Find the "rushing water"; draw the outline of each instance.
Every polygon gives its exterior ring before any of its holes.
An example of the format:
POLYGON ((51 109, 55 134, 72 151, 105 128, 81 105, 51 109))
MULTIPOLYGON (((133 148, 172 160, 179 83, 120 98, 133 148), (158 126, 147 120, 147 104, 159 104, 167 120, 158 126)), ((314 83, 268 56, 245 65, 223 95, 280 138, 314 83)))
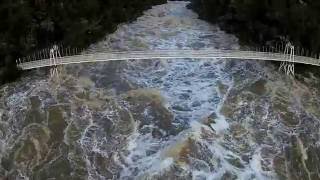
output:
MULTIPOLYGON (((11 179, 175 179, 320 179, 320 143, 319 139, 320 101, 320 80, 311 75, 294 80, 278 72, 276 67, 266 62, 235 60, 204 60, 188 59, 180 60, 173 59, 167 60, 114 62, 70 65, 61 68, 59 76, 50 79, 46 70, 31 72, 18 82, 0 88, 0 147, 1 157, 0 177, 11 179)), ((238 49, 239 45, 235 37, 222 31, 217 27, 198 19, 196 15, 186 8, 187 2, 169 2, 164 5, 156 6, 132 23, 120 25, 116 32, 108 36, 101 42, 91 46, 87 51, 133 50, 156 49, 200 49, 205 48, 238 49)))

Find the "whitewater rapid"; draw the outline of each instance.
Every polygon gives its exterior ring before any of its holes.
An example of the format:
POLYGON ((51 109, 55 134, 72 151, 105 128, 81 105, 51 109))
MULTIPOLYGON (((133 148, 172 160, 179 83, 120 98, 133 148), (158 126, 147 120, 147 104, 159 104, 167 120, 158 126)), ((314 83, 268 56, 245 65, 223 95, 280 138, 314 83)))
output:
MULTIPOLYGON (((261 179, 265 177, 260 167, 259 148, 247 167, 240 171, 225 160, 226 157, 241 158, 219 144, 223 139, 223 134, 228 132, 229 124, 226 119, 220 112, 224 100, 233 84, 233 79, 229 72, 225 72, 226 60, 194 60, 190 59, 178 60, 174 59, 165 61, 158 60, 145 67, 142 62, 129 63, 129 68, 125 70, 124 77, 140 87, 157 90, 165 100, 165 105, 174 115, 173 125, 184 129, 176 135, 161 139, 153 138, 151 134, 142 134, 135 132, 130 138, 128 149, 130 153, 126 158, 126 165, 122 171, 120 177, 126 179, 133 176, 138 179, 149 178, 165 173, 175 166, 183 169, 185 174, 191 173, 194 180, 203 178, 210 179, 221 179, 227 171, 237 174, 240 179, 247 179, 251 176, 261 179), (194 170, 187 164, 182 165, 177 161, 178 157, 173 157, 167 152, 180 147, 189 137, 207 148, 212 153, 203 155, 214 161, 223 161, 213 171, 208 168, 194 170), (202 139, 203 127, 218 138, 212 142, 202 139), (205 126, 201 123, 213 113, 216 121, 205 126), (225 94, 219 91, 219 83, 227 87, 225 94), (147 153, 151 148, 155 151, 151 156, 147 153)), ((169 2, 168 4, 158 6, 147 12, 134 23, 122 26, 118 30, 111 38, 119 39, 124 50, 159 49, 193 49, 206 48, 239 49, 237 39, 232 35, 227 34, 216 27, 198 19, 196 14, 186 9, 187 2, 169 2), (134 42, 138 41, 138 46, 129 46, 134 36, 134 42)), ((209 167, 209 163, 202 160, 205 165, 209 167)), ((92 48, 95 50, 106 46, 92 48)))

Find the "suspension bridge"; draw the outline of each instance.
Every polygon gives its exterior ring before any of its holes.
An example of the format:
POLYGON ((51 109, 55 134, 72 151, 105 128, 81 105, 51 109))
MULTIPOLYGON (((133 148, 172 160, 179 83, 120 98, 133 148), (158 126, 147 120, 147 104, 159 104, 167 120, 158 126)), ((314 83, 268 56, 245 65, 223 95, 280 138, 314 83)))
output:
POLYGON ((314 55, 314 57, 307 56, 308 52, 301 49, 296 49, 290 42, 282 46, 256 48, 253 50, 224 50, 214 49, 192 50, 152 50, 140 51, 104 52, 86 53, 77 49, 66 49, 62 50, 56 45, 49 49, 23 59, 16 60, 17 66, 23 70, 27 70, 45 67, 56 67, 60 65, 83 63, 130 60, 139 60, 143 59, 147 60, 158 59, 234 59, 253 60, 276 61, 281 62, 279 69, 283 71, 288 75, 294 76, 294 64, 297 63, 320 66, 320 60, 318 55, 314 55))

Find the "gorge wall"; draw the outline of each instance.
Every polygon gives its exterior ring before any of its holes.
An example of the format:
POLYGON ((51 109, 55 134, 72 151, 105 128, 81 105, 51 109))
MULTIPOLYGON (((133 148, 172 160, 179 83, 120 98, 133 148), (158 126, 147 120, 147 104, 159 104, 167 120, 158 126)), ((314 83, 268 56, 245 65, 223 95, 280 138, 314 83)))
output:
POLYGON ((313 52, 320 52, 320 42, 318 41, 320 37, 320 14, 319 10, 320 6, 320 2, 315 0, 289 0, 285 1, 273 0, 263 0, 259 1, 255 0, 201 0, 203 1, 193 0, 189 7, 199 14, 201 18, 215 23, 219 23, 223 29, 236 34, 242 42, 253 44, 264 44, 269 41, 276 40, 280 40, 281 37, 286 38, 291 41, 297 46, 303 47, 313 52))
POLYGON ((85 47, 105 36, 105 34, 115 31, 118 24, 132 20, 141 15, 144 10, 149 9, 153 5, 165 3, 167 0, 123 0, 119 1, 109 0, 88 0, 68 1, 58 0, 54 1, 38 0, 26 0, 18 1, 4 0, 0 2, 0 69, 0 84, 10 81, 15 80, 20 74, 15 65, 15 58, 26 56, 39 49, 53 45, 55 43, 61 43, 65 46, 78 47, 85 47))

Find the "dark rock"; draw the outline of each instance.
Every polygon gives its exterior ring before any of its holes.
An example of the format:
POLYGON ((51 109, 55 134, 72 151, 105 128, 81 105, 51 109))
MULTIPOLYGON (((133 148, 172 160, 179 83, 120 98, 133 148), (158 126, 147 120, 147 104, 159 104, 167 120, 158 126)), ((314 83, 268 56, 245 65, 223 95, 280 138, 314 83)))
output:
POLYGON ((267 82, 265 81, 267 80, 258 80, 249 87, 249 91, 250 91, 260 96, 264 95, 267 91, 266 87, 265 86, 267 82))
POLYGON ((201 106, 201 102, 197 101, 193 102, 192 102, 191 106, 193 107, 197 107, 201 106))
POLYGON ((190 95, 186 93, 183 93, 179 95, 179 98, 183 100, 188 100, 190 97, 190 95))
POLYGON ((195 49, 201 49, 205 47, 205 44, 201 42, 195 42, 191 44, 191 47, 195 49))
POLYGON ((188 112, 186 111, 191 111, 191 109, 186 105, 174 105, 173 104, 172 109, 177 111, 181 111, 184 112, 182 111, 188 112))
POLYGON ((169 132, 172 127, 173 116, 169 110, 163 106, 163 100, 161 96, 158 92, 151 90, 141 89, 139 90, 130 91, 126 94, 125 98, 131 105, 130 109, 132 113, 134 119, 139 121, 141 122, 140 126, 149 125, 153 123, 161 129, 167 132, 169 132))

